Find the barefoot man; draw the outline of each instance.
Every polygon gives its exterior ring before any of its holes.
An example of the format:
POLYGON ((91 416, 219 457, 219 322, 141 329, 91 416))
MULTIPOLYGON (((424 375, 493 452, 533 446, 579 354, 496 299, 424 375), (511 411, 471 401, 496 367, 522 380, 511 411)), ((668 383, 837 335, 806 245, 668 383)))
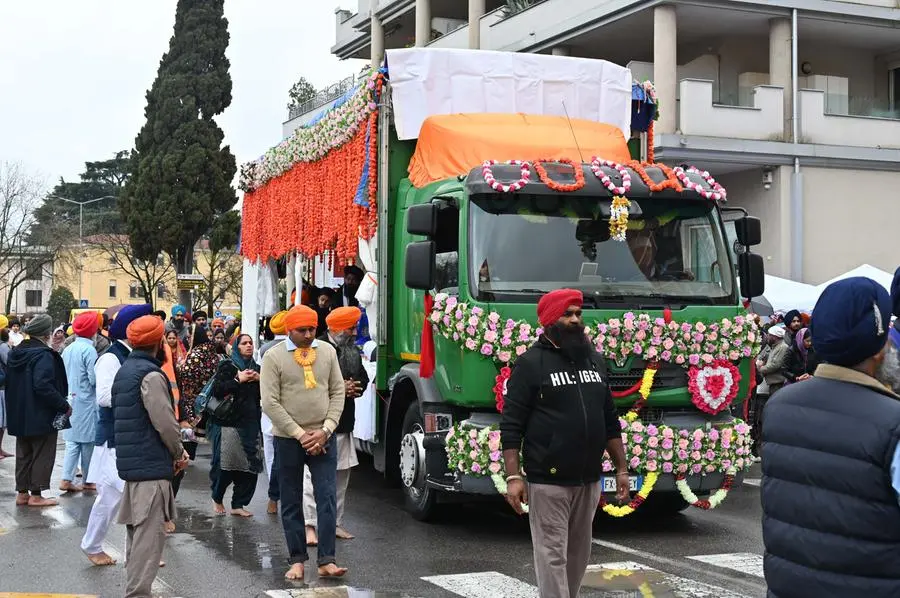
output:
POLYGON ((316 340, 318 313, 305 306, 296 306, 289 311, 284 321, 289 338, 264 353, 261 375, 261 401, 263 410, 272 421, 278 457, 282 523, 292 565, 284 577, 290 580, 302 581, 308 555, 303 512, 303 466, 309 466, 314 487, 320 535, 318 546, 318 577, 341 577, 347 572, 346 568, 337 566, 335 561, 337 448, 334 435, 344 407, 345 385, 335 350, 331 345, 316 340))

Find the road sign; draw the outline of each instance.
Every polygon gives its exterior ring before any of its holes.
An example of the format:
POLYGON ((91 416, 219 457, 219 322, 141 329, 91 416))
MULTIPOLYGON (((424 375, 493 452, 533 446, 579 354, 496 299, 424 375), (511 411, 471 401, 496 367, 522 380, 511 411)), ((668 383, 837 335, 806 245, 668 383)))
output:
POLYGON ((204 281, 186 280, 177 280, 177 290, 192 290, 201 291, 206 290, 206 285, 204 281))
POLYGON ((88 299, 81 299, 79 302, 79 308, 88 308, 89 304, 89 303, 88 299))
POLYGON ((223 313, 221 311, 217 310, 214 312, 214 316, 215 318, 219 318, 223 317, 223 313))

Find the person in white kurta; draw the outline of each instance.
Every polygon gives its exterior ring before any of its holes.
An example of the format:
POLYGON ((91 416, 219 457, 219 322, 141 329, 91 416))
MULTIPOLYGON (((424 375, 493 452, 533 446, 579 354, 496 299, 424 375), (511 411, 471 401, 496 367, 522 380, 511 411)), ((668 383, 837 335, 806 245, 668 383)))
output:
MULTIPOLYGON (((277 474, 278 467, 274 464, 276 457, 272 420, 263 412, 261 416, 261 429, 263 437, 263 443, 265 467, 269 481, 267 513, 272 514, 277 514, 277 507, 280 497, 280 487, 277 474)), ((264 354, 272 347, 276 346, 287 338, 287 333, 284 322, 288 312, 282 310, 271 317, 268 324, 269 329, 275 338, 263 344, 259 349, 257 363, 262 363, 264 354)))
POLYGON ((94 367, 96 382, 96 401, 101 414, 97 437, 100 442, 93 451, 87 482, 96 484, 98 494, 91 511, 86 531, 81 543, 81 547, 93 564, 98 566, 113 565, 117 561, 104 552, 102 545, 119 510, 125 483, 118 475, 114 442, 114 436, 108 438, 110 429, 104 435, 104 409, 111 415, 111 392, 114 379, 131 348, 125 339, 125 332, 129 323, 141 316, 150 314, 153 308, 149 305, 130 305, 119 311, 111 324, 109 333, 114 343, 98 359, 94 367))

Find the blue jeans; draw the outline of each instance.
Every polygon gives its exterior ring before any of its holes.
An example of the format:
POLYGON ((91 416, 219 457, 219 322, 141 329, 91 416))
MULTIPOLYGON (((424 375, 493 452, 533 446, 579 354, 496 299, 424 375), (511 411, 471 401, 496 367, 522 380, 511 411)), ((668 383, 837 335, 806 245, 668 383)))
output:
POLYGON ((88 476, 89 468, 94 446, 94 442, 82 443, 71 441, 66 441, 62 475, 62 480, 72 482, 75 478, 75 471, 80 459, 81 468, 83 477, 81 481, 86 482, 88 476))
POLYGON ((278 475, 280 487, 281 515, 291 564, 304 563, 309 560, 306 541, 305 524, 302 507, 304 466, 308 466, 312 477, 317 508, 318 545, 317 550, 319 567, 335 562, 336 524, 336 492, 337 446, 333 435, 326 444, 326 453, 315 456, 308 455, 299 441, 289 438, 274 437, 279 461, 278 475))

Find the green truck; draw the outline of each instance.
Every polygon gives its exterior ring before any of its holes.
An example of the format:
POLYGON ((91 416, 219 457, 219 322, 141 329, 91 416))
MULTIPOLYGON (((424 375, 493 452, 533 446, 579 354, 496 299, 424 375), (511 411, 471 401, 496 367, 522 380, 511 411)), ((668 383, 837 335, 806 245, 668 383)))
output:
MULTIPOLYGON (((740 419, 754 383, 753 361, 761 337, 741 298, 762 295, 763 260, 749 250, 760 242, 760 220, 724 207, 725 191, 707 174, 685 166, 673 168, 584 156, 582 160, 494 163, 485 155, 458 174, 415 187, 410 179, 410 164, 417 150, 417 140, 399 140, 392 113, 391 83, 386 81, 378 99, 377 156, 377 310, 378 334, 376 439, 358 444, 373 455, 375 467, 402 488, 409 513, 422 521, 432 517, 442 501, 455 495, 496 495, 504 489, 497 429, 506 381, 517 356, 537 338, 536 305, 542 294, 561 287, 583 290, 585 324, 598 349, 607 356, 610 385, 620 412, 635 499, 631 505, 605 507, 610 515, 628 515, 647 499, 645 508, 674 512, 693 504, 703 509, 717 506, 750 465, 749 427, 740 419)), ((541 122, 534 135, 546 136, 548 127, 574 127, 569 119, 541 122)), ((457 136, 441 139, 440 127, 428 140, 435 148, 460 142, 457 136)), ((529 158, 529 123, 524 122, 517 142, 529 158)), ((640 143, 629 144, 636 160, 649 149, 640 143)), ((613 477, 602 479, 606 492, 615 489, 613 477)))

